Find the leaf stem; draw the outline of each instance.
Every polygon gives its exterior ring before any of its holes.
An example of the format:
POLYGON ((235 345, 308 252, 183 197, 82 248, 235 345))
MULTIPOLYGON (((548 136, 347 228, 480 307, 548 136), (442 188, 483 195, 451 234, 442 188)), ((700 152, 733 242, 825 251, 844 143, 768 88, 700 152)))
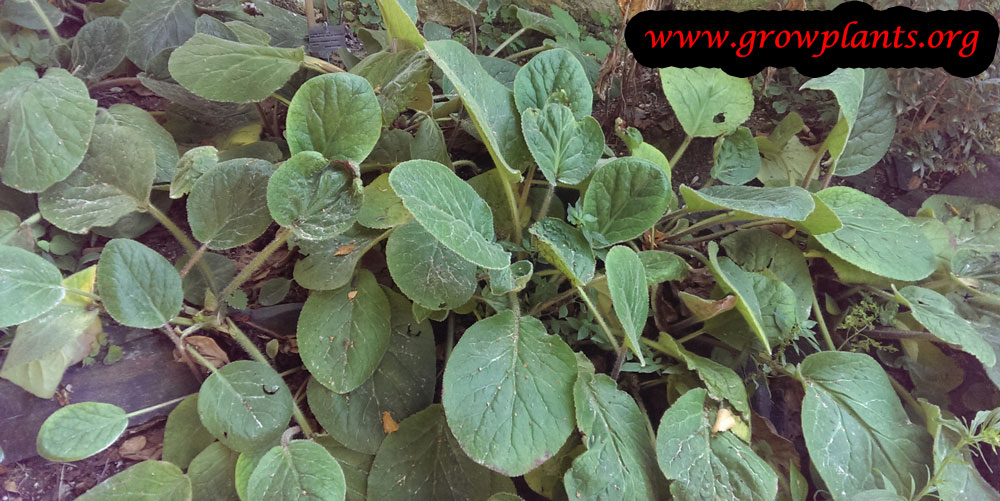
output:
POLYGON ((726 222, 735 218, 734 213, 731 211, 709 217, 692 225, 685 229, 677 233, 666 236, 669 241, 674 241, 684 236, 695 233, 704 229, 726 222))
POLYGON ((189 255, 189 258, 187 262, 179 273, 180 277, 183 279, 190 271, 194 264, 198 262, 204 254, 208 248, 208 244, 204 243, 201 247, 199 247, 194 255, 189 255))
POLYGON ((687 133, 685 137, 681 144, 670 159, 669 161, 669 165, 672 169, 677 163, 692 141, 694 137, 687 133))
POLYGON ((187 355, 184 342, 180 337, 178 337, 171 327, 168 324, 161 327, 160 330, 172 341, 180 356, 186 364, 194 377, 199 383, 203 382, 203 378, 201 373, 187 355))
POLYGON ((316 70, 322 73, 343 73, 345 70, 325 60, 306 55, 303 60, 302 65, 307 68, 316 70))
POLYGON ((205 262, 194 258, 198 254, 199 250, 195 247, 194 243, 179 227, 162 212, 150 203, 145 208, 156 220, 168 230, 181 245, 185 251, 198 266, 204 277, 207 281, 210 289, 213 293, 217 290, 213 275, 205 262))
MULTIPOLYGON (((563 301, 577 294, 576 288, 570 288, 557 296, 533 308, 528 313, 529 316, 534 316, 563 301)), ((589 282, 588 285, 595 283, 606 278, 606 275, 598 275, 589 282)))
POLYGON ((581 298, 589 308, 603 330, 616 355, 622 350, 602 315, 587 295, 582 286, 577 286, 576 290, 581 298))
POLYGON ((101 301, 101 297, 93 293, 79 289, 67 287, 64 286, 63 288, 66 292, 74 294, 88 298, 97 301, 101 301))
POLYGON ((663 244, 658 244, 660 249, 666 250, 691 256, 697 259, 705 266, 709 266, 709 259, 695 249, 677 245, 663 244))
POLYGON ((516 244, 520 246, 522 242, 522 230, 520 214, 518 207, 518 202, 512 188, 511 183, 508 179, 504 178, 501 181, 504 187, 504 191, 507 199, 513 226, 514 226, 514 233, 513 237, 516 244))
POLYGON ((680 338, 675 341, 679 344, 683 344, 705 333, 704 328, 696 331, 680 338))
POLYGON ((734 227, 728 228, 703 236, 689 240, 684 241, 685 244, 691 244, 715 239, 738 231, 772 224, 783 223, 785 220, 778 218, 770 218, 768 219, 754 221, 734 227))
POLYGON ((54 26, 42 9, 36 0, 28 0, 32 7, 43 23, 50 37, 55 41, 57 45, 62 45, 64 42, 58 34, 54 26))
POLYGON ((554 194, 555 189, 555 185, 551 184, 548 184, 546 193, 544 198, 536 221, 540 221, 545 217, 548 212, 550 204, 554 194))
POLYGON ((838 351, 833 341, 829 330, 824 318, 817 298, 814 293, 812 296, 812 307, 814 316, 829 350, 832 351, 838 351))
POLYGON ((528 49, 523 50, 519 52, 506 56, 504 59, 511 61, 518 58, 540 52, 550 49, 550 47, 542 45, 542 46, 535 47, 528 49))
POLYGON ((292 232, 286 228, 280 228, 275 236, 274 240, 258 253, 250 263, 241 270, 239 274, 222 290, 218 297, 219 304, 225 302, 233 292, 243 284, 258 269, 263 265, 265 261, 285 243, 292 234, 292 232))
POLYGON ((527 28, 523 27, 517 31, 513 33, 490 53, 488 57, 494 57, 501 52, 504 48, 515 40, 528 30, 527 28))
POLYGON ((131 412, 126 414, 126 418, 131 418, 143 414, 157 410, 161 408, 169 406, 180 402, 187 398, 198 394, 194 393, 188 395, 182 396, 165 402, 131 412))
MULTIPOLYGON (((827 150, 824 143, 814 157, 813 161, 810 166, 808 170, 802 183, 802 188, 808 188, 809 183, 816 171, 820 162, 825 154, 827 150)), ((831 173, 833 169, 831 165, 831 173)))

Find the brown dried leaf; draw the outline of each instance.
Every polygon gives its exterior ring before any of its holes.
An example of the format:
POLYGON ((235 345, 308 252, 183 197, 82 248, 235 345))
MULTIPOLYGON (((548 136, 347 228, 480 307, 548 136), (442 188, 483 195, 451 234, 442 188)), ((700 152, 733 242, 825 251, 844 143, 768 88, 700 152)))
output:
POLYGON ((142 435, 138 435, 124 441, 119 448, 119 453, 124 457, 128 457, 128 455, 133 455, 143 450, 147 443, 146 437, 142 435))
POLYGON ((731 309, 735 307, 737 298, 734 296, 730 295, 718 300, 706 300, 694 295, 682 291, 677 294, 684 304, 698 320, 704 321, 731 309))
POLYGON ((339 247, 333 255, 334 257, 339 256, 347 255, 352 253, 355 248, 355 244, 352 242, 339 247))
POLYGON ((357 290, 353 290, 348 293, 348 299, 351 300, 352 300, 357 296, 358 292, 357 290))
POLYGON ((386 411, 383 411, 382 416, 382 421, 383 429, 384 433, 389 434, 393 433, 399 429, 398 423, 392 418, 390 412, 386 411))
POLYGON ((16 482, 11 479, 9 479, 4 482, 4 489, 9 492, 15 493, 16 494, 20 494, 20 492, 16 482))
MULTIPOLYGON (((193 335, 185 338, 187 344, 191 345, 194 349, 216 367, 222 367, 230 362, 227 353, 219 347, 215 340, 209 337, 193 335)), ((174 360, 178 362, 184 361, 180 354, 175 348, 174 353, 174 360)))

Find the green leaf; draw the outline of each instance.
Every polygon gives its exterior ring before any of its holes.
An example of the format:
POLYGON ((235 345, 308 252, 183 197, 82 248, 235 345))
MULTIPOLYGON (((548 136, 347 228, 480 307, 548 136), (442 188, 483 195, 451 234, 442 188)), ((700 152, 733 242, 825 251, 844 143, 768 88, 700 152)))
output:
POLYGON ((523 260, 512 263, 510 266, 501 270, 489 270, 489 293, 495 296, 503 295, 513 292, 519 292, 525 288, 528 284, 534 271, 532 261, 523 260))
POLYGON ((423 160, 411 160, 400 164, 390 172, 389 181, 391 186, 420 225, 443 244, 463 258, 487 269, 500 269, 510 265, 510 254, 495 242, 492 213, 489 207, 471 186, 446 167, 435 162, 423 160))
POLYGON ((927 433, 909 420, 882 367, 868 354, 839 352, 824 352, 808 355, 799 368, 805 392, 802 408, 802 427, 805 440, 813 464, 834 498, 851 499, 854 494, 871 489, 890 486, 897 492, 910 492, 911 485, 920 486, 925 484, 931 461, 931 441, 927 433), (892 484, 883 486, 883 479, 892 484))
POLYGON ((251 452, 269 446, 281 436, 292 416, 293 403, 291 393, 280 376, 268 365, 258 362, 243 360, 227 364, 213 373, 202 385, 197 403, 198 413, 205 428, 221 442, 231 449, 241 452, 251 452))
POLYGON ((195 29, 196 33, 201 33, 222 39, 232 41, 240 41, 235 33, 221 21, 207 14, 203 14, 196 19, 195 29))
POLYGON ((751 416, 747 392, 742 379, 735 371, 709 358, 703 357, 688 351, 671 336, 661 333, 658 344, 671 356, 685 363, 689 370, 695 371, 700 379, 704 382, 709 395, 714 399, 720 401, 724 399, 736 410, 747 417, 751 416))
POLYGON ((65 291, 61 284, 62 276, 58 268, 41 257, 19 248, 0 245, 0 326, 4 327, 32 320, 52 309, 64 299, 65 291))
POLYGON ((262 101, 284 85, 292 75, 298 71, 304 57, 303 48, 291 49, 263 46, 230 41, 203 34, 196 34, 171 54, 169 62, 169 74, 181 85, 198 96, 215 101, 242 103, 262 101))
POLYGON ((980 332, 976 330, 970 322, 956 313, 953 305, 947 298, 932 290, 916 286, 907 286, 896 292, 897 298, 901 299, 904 305, 910 307, 913 318, 939 339, 959 347, 964 351, 973 355, 986 367, 993 367, 996 363, 996 356, 993 349, 980 332))
POLYGON ((1000 295, 1000 252, 992 252, 988 253, 968 250, 961 250, 955 254, 950 263, 952 274, 957 278, 977 289, 993 295, 1000 295))
POLYGON ((346 486, 344 474, 339 464, 324 447, 310 440, 293 440, 286 445, 276 446, 271 449, 261 458, 249 479, 247 490, 247 501, 315 499, 326 501, 343 500, 346 495, 346 486))
POLYGON ((668 185, 671 177, 671 167, 667 158, 659 149, 645 142, 640 131, 633 127, 622 128, 616 121, 615 132, 625 143, 629 150, 631 156, 652 162, 663 170, 666 174, 668 178, 668 185))
POLYGON ((401 225, 413 218, 389 184, 389 174, 385 173, 374 179, 363 191, 363 201, 357 216, 359 224, 370 228, 385 229, 401 225))
POLYGON ((728 235, 720 242, 729 257, 743 269, 749 272, 771 274, 775 278, 786 284, 795 294, 797 307, 797 315, 787 320, 805 320, 809 318, 814 296, 813 284, 807 263, 803 254, 796 245, 781 237, 763 229, 750 229, 728 235))
MULTIPOLYGON (((182 287, 184 295, 184 300, 195 305, 204 305, 207 291, 211 291, 216 295, 236 276, 235 263, 226 257, 217 253, 205 252, 200 259, 210 270, 210 277, 206 277, 200 264, 193 265, 182 280, 182 287)), ((187 253, 175 262, 175 268, 179 271, 185 267, 190 257, 187 253)))
POLYGON ((893 88, 884 69, 872 68, 841 68, 826 76, 807 81, 801 88, 832 90, 837 99, 849 130, 843 151, 838 154, 833 152, 835 174, 839 176, 850 176, 860 174, 876 164, 887 152, 896 130, 896 108, 890 92, 893 88))
POLYGON ((442 400, 452 432, 470 457, 493 470, 508 476, 517 476, 529 471, 557 452, 574 427, 572 385, 576 375, 576 360, 570 348, 557 336, 549 336, 540 321, 532 317, 518 317, 509 309, 469 326, 456 345, 446 367, 443 380, 442 400), (494 438, 499 436, 510 437, 501 446, 494 438))
POLYGON ((198 413, 198 394, 186 398, 172 410, 168 416, 164 430, 162 459, 175 465, 182 469, 187 469, 194 459, 210 445, 215 441, 215 437, 203 426, 198 413))
POLYGON ((128 425, 128 418, 124 410, 117 406, 98 402, 84 402, 69 405, 61 408, 49 416, 42 424, 37 437, 37 448, 39 455, 52 461, 65 462, 81 460, 99 453, 117 441, 128 425))
POLYGON ((367 497, 368 476, 374 459, 373 455, 365 454, 352 450, 338 443, 330 437, 316 437, 314 440, 325 448, 339 463, 344 473, 347 492, 346 501, 365 501, 367 497))
POLYGON ((355 389, 371 377, 385 354, 391 337, 389 304, 385 294, 369 270, 361 270, 352 284, 330 291, 313 292, 304 305, 298 321, 298 341, 304 365, 321 384, 338 393, 345 393, 355 389))
POLYGON ((189 193, 196 181, 203 175, 216 167, 219 163, 218 150, 213 146, 200 146, 188 150, 178 161, 170 186, 170 199, 178 199, 189 193))
POLYGON ((730 185, 742 185, 756 178, 761 168, 761 159, 757 144, 750 129, 740 126, 732 133, 721 138, 716 143, 713 156, 714 163, 711 172, 712 177, 730 185))
MULTIPOLYGON (((84 25, 74 38, 71 54, 71 63, 77 77, 86 80, 96 81, 110 73, 121 64, 125 57, 129 38, 128 28, 126 24, 117 18, 109 17, 101 17, 84 25)), ((52 6, 46 2, 39 2, 40 5, 45 4, 52 6)))
POLYGON ((470 299, 477 287, 476 265, 450 250, 416 222, 411 222, 394 230, 388 239, 385 250, 387 267, 398 288, 411 299, 429 309, 436 310, 457 308, 470 299))
POLYGON ((427 111, 425 98, 430 96, 428 86, 433 65, 425 52, 402 48, 402 44, 394 51, 383 51, 365 58, 351 69, 351 73, 364 77, 373 87, 380 90, 377 96, 381 107, 383 124, 389 128, 399 115, 408 108, 426 108, 422 111, 427 111))
POLYGON ((738 217, 751 219, 772 218, 783 218, 793 221, 804 221, 815 208, 815 204, 809 192, 797 186, 785 187, 721 186, 712 186, 696 191, 685 185, 681 185, 680 190, 689 210, 695 211, 712 210, 735 210, 738 217))
MULTIPOLYGON (((28 0, 11 0, 4 3, 0 10, 0 17, 9 22, 28 29, 38 31, 47 29, 45 22, 40 18, 37 11, 28 0)), ((63 20, 65 15, 59 8, 47 2, 36 0, 36 3, 53 26, 59 26, 63 20)))
POLYGON ((272 36, 263 30, 241 21, 229 21, 224 23, 237 37, 238 41, 243 43, 266 46, 270 44, 272 36))
POLYGON ((784 324, 797 318, 797 300, 794 291, 785 283, 762 274, 748 272, 739 267, 728 257, 718 258, 718 245, 711 241, 708 248, 710 262, 709 267, 723 291, 734 294, 737 298, 736 307, 760 342, 766 352, 770 353, 772 342, 780 342, 786 339, 792 326, 784 324))
POLYGON ((49 68, 39 80, 34 69, 25 66, 5 69, 0 75, 0 126, 0 137, 5 138, 0 144, 0 155, 3 159, 1 178, 3 183, 24 192, 37 193, 68 177, 79 165, 86 153, 95 121, 97 102, 89 97, 89 93, 83 82, 61 68, 49 68))
POLYGON ((552 218, 545 218, 534 224, 528 231, 536 238, 535 245, 542 257, 570 279, 571 284, 575 286, 583 285, 591 280, 594 276, 596 264, 593 252, 582 232, 558 219, 552 218))
POLYGON ((639 500, 654 499, 666 490, 666 482, 657 465, 656 455, 646 423, 646 418, 631 396, 617 388, 615 381, 603 374, 595 375, 591 369, 580 372, 574 385, 574 398, 579 431, 585 435, 588 451, 575 459, 571 468, 565 475, 565 486, 570 499, 608 499, 639 500))
POLYGON ((289 292, 291 284, 291 280, 284 278, 274 278, 262 283, 257 300, 258 304, 265 306, 272 306, 277 304, 285 299, 289 292))
POLYGON ((562 91, 575 119, 582 120, 591 114, 593 99, 592 87, 580 62, 566 49, 553 49, 538 54, 519 70, 514 82, 514 95, 518 112, 523 114, 528 108, 543 109, 553 93, 562 91))
POLYGON ((163 256, 140 243, 126 239, 114 239, 107 243, 100 257, 97 273, 97 285, 106 311, 118 322, 126 326, 151 329, 161 327, 180 312, 183 299, 181 280, 178 273, 163 256))
POLYGON ((528 108, 522 114, 522 130, 526 143, 538 166, 550 184, 578 184, 585 180, 596 167, 597 162, 604 150, 604 136, 599 123, 593 117, 587 116, 578 122, 570 108, 558 103, 543 104, 542 109, 528 108))
POLYGON ((614 306, 615 313, 625 331, 628 345, 639 359, 640 365, 644 366, 645 362, 641 350, 640 339, 647 320, 649 307, 649 296, 643 264, 636 253, 628 247, 620 246, 614 246, 607 254, 605 261, 606 272, 608 287, 614 306))
POLYGON ((341 233, 353 225, 362 203, 362 189, 361 180, 355 177, 350 170, 336 163, 330 165, 322 155, 314 151, 304 151, 294 155, 283 163, 270 178, 267 188, 267 205, 271 215, 278 224, 290 228, 300 239, 323 240, 341 233))
POLYGON ((652 286, 667 281, 678 281, 682 280, 687 276, 691 269, 690 265, 681 257, 666 251, 650 250, 648 251, 640 251, 638 255, 643 266, 648 286, 652 286))
POLYGON ((384 233, 355 225, 342 234, 324 241, 313 241, 303 240, 297 242, 301 251, 309 256, 296 262, 293 277, 298 284, 310 290, 330 290, 342 287, 351 281, 358 262, 365 253, 382 237, 384 233))
MULTIPOLYGON (((802 184, 816 156, 816 152, 801 143, 798 138, 793 136, 781 149, 773 152, 766 151, 762 137, 755 138, 762 155, 761 168, 756 178, 767 186, 798 186, 802 184)), ((817 180, 820 174, 819 169, 815 169, 809 182, 817 180)))
POLYGON ((79 169, 75 170, 66 180, 56 183, 39 195, 39 210, 46 219, 61 229, 75 233, 84 233, 96 226, 110 226, 125 216, 148 206, 150 193, 156 174, 155 154, 151 143, 137 130, 127 127, 115 125, 97 125, 94 129, 90 147, 79 169))
POLYGON ((369 499, 390 501, 416 499, 444 499, 487 500, 495 490, 513 491, 513 484, 509 479, 477 464, 465 454, 453 435, 441 406, 436 404, 402 421, 397 431, 387 436, 375 457, 369 478, 367 495, 369 499))
POLYGON ((190 467, 186 470, 191 482, 193 494, 192 501, 239 501, 235 485, 235 469, 239 453, 228 448, 218 441, 209 445, 190 461, 190 467))
POLYGON ((951 428, 962 424, 956 419, 946 419, 938 406, 921 399, 920 403, 926 415, 926 426, 933 439, 934 470, 941 471, 936 488, 938 498, 959 501, 969 501, 998 500, 1000 495, 982 476, 977 469, 971 451, 967 448, 963 448, 958 459, 954 458, 948 461, 948 454, 959 444, 960 436, 951 428))
POLYGON ((421 121, 417 129, 410 147, 410 155, 412 159, 421 159, 435 161, 451 168, 451 160, 447 150, 447 144, 443 133, 440 127, 434 119, 427 118, 421 121))
POLYGON ((351 449, 368 454, 375 454, 386 435, 383 425, 384 413, 388 413, 393 420, 400 421, 430 405, 433 401, 436 375, 434 337, 428 322, 417 324, 413 318, 409 301, 394 292, 387 292, 392 308, 391 320, 392 335, 388 349, 373 376, 353 391, 340 395, 329 390, 314 379, 309 382, 307 393, 310 408, 324 429, 333 437, 351 449))
POLYGON ((516 16, 518 20, 524 28, 543 33, 553 37, 564 36, 569 34, 567 30, 560 25, 555 19, 545 15, 524 9, 518 6, 514 6, 516 9, 516 16))
POLYGON ((219 163, 216 167, 200 177, 194 185, 187 201, 188 222, 196 239, 207 244, 209 249, 222 250, 244 245, 258 238, 270 225, 272 221, 267 204, 267 191, 269 179, 275 171, 273 164, 262 160, 246 159, 236 159, 219 163))
POLYGON ((378 140, 382 124, 381 112, 375 93, 368 81, 359 76, 345 73, 336 73, 312 78, 300 87, 292 99, 286 120, 286 135, 291 153, 313 150, 328 158, 345 158, 360 164, 371 152, 378 140))
POLYGON ((790 221, 791 225, 812 235, 819 235, 836 231, 844 226, 837 214, 815 193, 810 193, 815 203, 815 208, 811 214, 803 221, 790 221))
POLYGON ((734 132, 750 115, 753 110, 754 100, 749 79, 732 77, 719 68, 684 68, 668 67, 659 70, 664 93, 684 130, 688 135, 696 137, 713 137, 734 132))
POLYGON ((496 167, 502 169, 506 178, 520 180, 522 171, 530 158, 521 130, 520 117, 512 92, 502 84, 488 75, 477 58, 462 45, 452 40, 426 42, 426 48, 430 56, 455 87, 481 138, 490 153, 496 167))
POLYGON ((83 359, 89 352, 92 337, 85 334, 96 322, 99 331, 98 309, 89 310, 84 307, 62 303, 38 317, 18 326, 15 335, 0 369, 0 376, 14 383, 40 398, 52 398, 67 368, 83 359))
POLYGON ((657 166, 647 161, 630 157, 615 159, 596 170, 583 197, 583 212, 588 218, 583 222, 582 230, 592 244, 599 248, 636 238, 655 224, 667 209, 670 197, 669 182, 666 174, 657 166))
POLYGON ((934 271, 936 264, 930 245, 919 229, 906 218, 877 198, 848 187, 832 187, 818 193, 818 198, 825 202, 842 221, 843 227, 836 231, 815 236, 816 240, 832 253, 850 263, 866 271, 892 279, 910 281, 919 280, 928 276, 934 271))
POLYGON ((155 183, 169 182, 173 178, 179 159, 178 148, 174 139, 168 131, 162 127, 150 113, 136 106, 122 103, 118 103, 109 107, 106 114, 99 111, 98 124, 107 123, 129 127, 137 131, 151 143, 155 153, 156 172, 155 183))
POLYGON ((161 461, 147 460, 134 465, 99 484, 77 499, 83 501, 186 501, 192 499, 192 481, 175 465, 161 461))
POLYGON ((675 499, 698 500, 732 499, 761 501, 776 499, 778 480, 774 470, 765 462, 745 443, 730 431, 711 433, 712 424, 715 420, 715 412, 705 408, 707 391, 699 388, 687 391, 663 414, 656 436, 656 449, 659 466, 667 478, 672 480, 670 491, 675 499))
MULTIPOLYGON (((193 0, 132 0, 119 17, 129 28, 130 40, 126 54, 130 60, 143 70, 148 69, 150 61, 164 49, 180 46, 193 36, 198 15, 194 7, 193 0)), ((205 65, 209 68, 215 65, 205 65)))
POLYGON ((382 16, 382 20, 391 39, 401 39, 409 43, 419 49, 423 49, 426 42, 414 23, 415 22, 407 13, 398 0, 376 0, 379 12, 382 16))

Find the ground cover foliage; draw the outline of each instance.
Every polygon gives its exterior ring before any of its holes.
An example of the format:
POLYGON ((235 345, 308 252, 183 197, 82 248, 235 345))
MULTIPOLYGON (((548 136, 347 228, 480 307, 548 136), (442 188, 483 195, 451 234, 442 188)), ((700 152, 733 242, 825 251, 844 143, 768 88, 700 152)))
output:
MULTIPOLYGON (((1000 444, 1000 412, 982 398, 979 409, 956 404, 952 393, 970 378, 1000 386, 1000 209, 996 201, 935 195, 911 218, 872 196, 832 181, 869 170, 888 152, 897 127, 888 77, 882 69, 841 69, 801 85, 836 101, 834 126, 812 132, 818 144, 802 144, 803 119, 790 110, 771 131, 745 127, 756 102, 750 82, 707 68, 659 70, 663 92, 686 136, 669 158, 623 122, 613 130, 625 148, 619 155, 592 114, 597 61, 565 19, 513 7, 509 14, 546 41, 505 58, 475 54, 455 39, 428 37, 411 3, 378 0, 383 30, 363 30, 368 56, 337 65, 305 55, 302 20, 263 1, 256 16, 226 0, 112 1, 86 6, 84 25, 72 40, 53 35, 63 12, 46 2, 8 0, 0 11, 6 66, 0 74, 0 327, 6 332, 1 376, 41 398, 52 398, 67 367, 99 353, 103 324, 163 331, 195 373, 207 375, 198 393, 182 399, 166 421, 162 460, 143 461, 96 486, 79 499, 520 499, 519 494, 558 499, 999 499, 976 465, 983 452, 1000 444), (88 93, 125 64, 136 65, 140 83, 171 104, 155 115, 128 103, 101 107, 88 93), (294 286, 305 296, 293 338, 260 343, 241 320, 247 307, 282 306, 294 286), (699 188, 671 183, 671 171, 694 138, 715 139, 711 184, 699 188), (291 276, 246 287, 269 258, 290 248, 291 276), (159 224, 172 234, 185 253, 173 260, 144 242, 143 234, 159 224), (241 346, 245 359, 221 363, 204 341, 241 346), (480 154, 460 159, 450 146, 459 132, 475 140, 480 154), (227 252, 265 241, 239 269, 227 252), (384 256, 384 267, 365 266, 365 257, 384 256)), ((52 413, 37 436, 38 454, 55 462, 85 459, 116 443, 136 413, 104 402, 77 402, 52 413)))

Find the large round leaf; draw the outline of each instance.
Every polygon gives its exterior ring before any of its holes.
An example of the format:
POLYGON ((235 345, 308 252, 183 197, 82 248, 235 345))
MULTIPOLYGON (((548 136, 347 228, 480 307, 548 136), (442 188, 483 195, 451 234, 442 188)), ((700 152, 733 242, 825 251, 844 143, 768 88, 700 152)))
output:
POLYGON ((936 266, 935 258, 930 244, 921 231, 904 216, 878 199, 849 187, 833 187, 819 192, 818 196, 842 221, 843 227, 836 231, 815 236, 816 240, 832 253, 863 270, 892 279, 910 281, 920 280, 931 274, 936 266))
POLYGON ((693 211, 714 210, 736 210, 737 214, 748 219, 771 218, 783 218, 793 221, 805 221, 815 208, 815 203, 809 192, 799 187, 713 186, 696 191, 683 184, 680 189, 688 208, 693 211))
POLYGON ((71 56, 72 67, 76 69, 74 73, 81 79, 92 81, 98 80, 112 71, 124 60, 129 37, 127 24, 114 17, 104 16, 93 20, 84 25, 78 32, 73 41, 71 56))
POLYGON ((411 222, 394 230, 388 239, 385 250, 387 266, 395 282, 402 292, 414 301, 431 310, 452 309, 460 306, 470 299, 476 288, 477 281, 475 264, 464 259, 437 240, 416 222, 411 222))
POLYGON ((696 137, 713 137, 732 132, 750 116, 754 106, 754 100, 749 79, 734 77, 717 68, 684 68, 671 67, 659 69, 664 93, 684 130, 688 135, 696 137))
POLYGON ((381 109, 371 85, 362 77, 346 73, 324 75, 310 79, 298 89, 289 106, 286 122, 286 135, 290 151, 294 154, 303 151, 317 151, 327 158, 343 157, 360 164, 371 152, 379 138, 382 124, 381 109))
POLYGON ((150 141, 155 153, 156 172, 155 183, 170 182, 174 175, 179 159, 178 147, 173 137, 150 113, 136 106, 122 103, 118 103, 109 107, 106 113, 100 113, 98 117, 98 124, 108 124, 124 126, 137 131, 146 139, 150 141))
POLYGON ((52 309, 63 299, 65 292, 61 284, 62 277, 58 268, 39 256, 20 248, 0 245, 0 328, 28 321, 37 317, 52 309))
POLYGON ((272 220, 267 205, 267 190, 269 178, 274 172, 274 166, 265 160, 235 159, 219 163, 216 167, 200 177, 194 184, 187 202, 188 220, 195 238, 208 245, 211 250, 222 250, 243 245, 257 239, 270 225, 272 220))
POLYGON ((0 148, 0 156, 3 160, 1 178, 3 183, 24 192, 40 192, 65 179, 78 167, 87 150, 94 125, 97 102, 91 99, 84 83, 61 68, 50 68, 40 80, 33 67, 19 66, 4 70, 0 75, 0 138, 4 138, 0 148))
POLYGON ((592 85, 588 79, 581 63, 566 49, 553 49, 538 54, 519 70, 514 81, 514 96, 518 112, 523 114, 528 108, 543 109, 552 93, 560 91, 564 92, 573 116, 578 121, 591 114, 593 99, 592 85))
POLYGON ((533 317, 518 317, 510 309, 478 322, 467 329, 453 350, 443 377, 442 401, 452 431, 464 450, 476 461, 506 476, 522 475, 556 453, 569 435, 575 422, 572 394, 572 385, 576 376, 576 360, 571 349, 561 338, 547 334, 541 322, 533 317))
POLYGON ((344 474, 340 465, 323 446, 309 440, 295 440, 285 445, 273 447, 261 458, 249 479, 247 487, 247 500, 252 501, 295 501, 303 498, 325 501, 342 501, 346 496, 346 487, 344 474))
POLYGON ((603 166, 594 173, 583 199, 583 211, 586 218, 581 229, 595 247, 605 247, 637 237, 654 225, 667 209, 670 197, 670 190, 667 176, 664 171, 651 162, 631 157, 615 159, 603 166))
POLYGON ((105 247, 98 262, 97 279, 98 290, 106 310, 116 321, 127 326, 151 329, 161 327, 181 311, 183 296, 180 277, 177 271, 164 257, 138 242, 125 239, 113 239, 105 247))
POLYGON ((328 239, 348 229, 355 221, 362 202, 362 188, 360 179, 354 177, 349 170, 335 164, 331 165, 322 155, 313 151, 304 151, 292 156, 271 176, 267 189, 267 204, 271 215, 278 224, 289 228, 300 238, 316 240, 328 239))
POLYGON ((580 230, 563 222, 562 220, 554 218, 545 218, 540 220, 528 230, 536 238, 535 245, 542 257, 570 279, 571 285, 578 286, 589 282, 594 276, 596 264, 592 248, 580 230))
POLYGON ((299 318, 297 335, 300 355, 306 368, 321 384, 338 393, 345 393, 355 389, 371 377, 381 361, 388 347, 390 336, 390 308, 385 294, 369 270, 361 270, 354 282, 338 289, 312 293, 304 305, 299 318))
POLYGON ((281 377, 270 367, 260 362, 248 361, 237 361, 224 366, 213 374, 203 383, 198 400, 198 413, 205 428, 224 444, 233 449, 242 452, 253 451, 273 444, 287 427, 292 414, 293 404, 291 394, 281 377))
POLYGON ((136 0, 129 3, 119 18, 129 27, 130 38, 127 53, 128 58, 142 69, 147 69, 151 60, 164 49, 180 46, 194 34, 195 23, 198 15, 191 0, 136 0))
POLYGON ((470 185, 445 166, 436 162, 424 160, 410 160, 397 165, 390 174, 389 181, 391 186, 417 221, 436 239, 463 258, 488 269, 500 269, 510 265, 510 254, 495 242, 492 213, 489 207, 470 185))
POLYGON ((522 129, 526 143, 540 170, 550 184, 564 183, 569 184, 577 184, 583 182, 594 169, 605 147, 604 135, 599 124, 594 118, 589 116, 578 122, 570 108, 559 103, 549 103, 541 109, 530 108, 522 114, 522 129))
POLYGON ((94 129, 90 147, 80 167, 66 179, 55 184, 39 195, 39 210, 46 219, 61 229, 75 233, 85 233, 95 226, 111 226, 125 216, 149 205, 150 192, 156 175, 155 152, 151 142, 138 131, 128 127, 116 125, 97 125, 94 129))
POLYGON ((119 473, 99 484, 81 496, 76 500, 87 501, 188 501, 192 499, 192 481, 178 468, 173 464, 161 461, 148 460, 137 464, 119 473))
POLYGON ((40 428, 37 439, 37 448, 39 455, 53 461, 67 462, 80 460, 92 456, 105 449, 115 442, 128 426, 128 418, 124 410, 117 406, 98 402, 83 402, 61 408, 47 418, 40 428))
POLYGON ((401 422, 397 431, 387 436, 374 460, 368 482, 368 499, 390 501, 420 499, 434 500, 455 499, 485 501, 496 491, 513 491, 513 484, 509 479, 477 464, 464 453, 449 429, 441 406, 435 404, 401 422))
POLYGON ((435 381, 435 355, 433 333, 427 321, 415 326, 410 302, 398 293, 386 291, 391 305, 392 336, 388 349, 374 374, 357 389, 342 395, 332 392, 314 379, 309 382, 307 393, 310 408, 320 423, 329 434, 351 449, 374 455, 386 434, 383 422, 386 412, 394 421, 400 421, 430 404, 433 400, 435 381))

